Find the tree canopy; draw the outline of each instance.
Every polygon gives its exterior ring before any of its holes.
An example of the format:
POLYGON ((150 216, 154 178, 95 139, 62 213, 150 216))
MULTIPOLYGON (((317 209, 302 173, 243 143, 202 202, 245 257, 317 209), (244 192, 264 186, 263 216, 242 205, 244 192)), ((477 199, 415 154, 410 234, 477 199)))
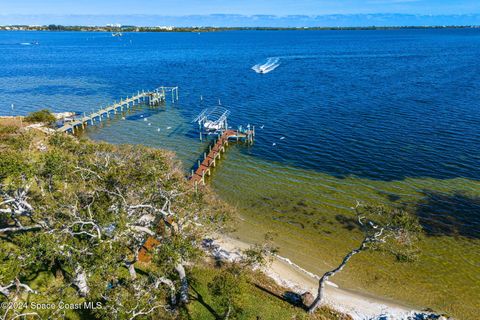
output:
POLYGON ((54 115, 50 110, 46 109, 43 109, 38 111, 32 112, 24 118, 26 122, 37 123, 43 123, 50 124, 56 121, 56 119, 54 115))
POLYGON ((170 152, 139 146, 116 146, 104 143, 95 143, 62 135, 53 135, 47 139, 36 137, 34 133, 9 132, 0 136, 0 147, 7 150, 0 159, 0 257, 2 261, 0 276, 0 301, 25 301, 42 303, 79 302, 92 303, 76 310, 55 309, 49 310, 33 310, 29 305, 7 311, 11 316, 33 312, 43 316, 61 317, 67 314, 81 314, 99 318, 122 319, 171 317, 179 305, 188 299, 188 274, 184 266, 202 256, 198 245, 204 233, 218 226, 217 222, 225 217, 226 209, 207 194, 196 194, 189 186, 170 152), (159 244, 149 251, 150 263, 139 261, 139 254, 145 242, 151 236, 159 244))

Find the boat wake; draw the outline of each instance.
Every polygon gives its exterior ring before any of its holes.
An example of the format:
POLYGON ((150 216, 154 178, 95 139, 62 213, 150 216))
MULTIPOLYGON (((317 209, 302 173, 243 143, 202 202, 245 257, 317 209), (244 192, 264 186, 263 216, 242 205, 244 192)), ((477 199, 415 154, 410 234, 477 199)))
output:
POLYGON ((280 66, 279 58, 277 57, 271 57, 273 58, 268 58, 267 61, 263 64, 258 64, 252 67, 252 71, 253 70, 257 73, 264 74, 268 73, 274 70, 279 66, 280 66))

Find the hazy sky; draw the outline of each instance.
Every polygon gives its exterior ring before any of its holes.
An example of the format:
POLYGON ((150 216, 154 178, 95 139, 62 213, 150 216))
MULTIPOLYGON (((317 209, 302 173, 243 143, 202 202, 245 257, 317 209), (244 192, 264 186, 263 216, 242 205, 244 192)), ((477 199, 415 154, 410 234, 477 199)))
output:
POLYGON ((307 15, 341 14, 378 13, 400 13, 429 15, 448 14, 461 14, 480 13, 480 0, 192 0, 178 1, 172 0, 168 1, 164 0, 0 0, 0 15, 19 14, 54 14, 58 15, 81 14, 119 15, 134 14, 174 15, 176 16, 198 14, 203 15, 217 13, 251 15, 258 14, 281 15, 294 15, 298 14, 307 15))

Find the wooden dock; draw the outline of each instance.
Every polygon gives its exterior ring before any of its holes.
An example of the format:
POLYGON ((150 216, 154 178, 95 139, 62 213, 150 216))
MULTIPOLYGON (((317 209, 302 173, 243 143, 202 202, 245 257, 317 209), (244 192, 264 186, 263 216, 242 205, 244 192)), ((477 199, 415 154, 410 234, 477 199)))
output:
POLYGON ((104 117, 109 118, 111 114, 115 115, 118 112, 124 112, 122 111, 127 110, 136 105, 143 104, 147 104, 150 106, 156 106, 166 101, 166 93, 170 90, 173 104, 178 98, 178 87, 161 87, 151 91, 140 91, 135 95, 126 98, 114 103, 113 105, 102 108, 95 112, 90 113, 88 115, 84 113, 83 116, 75 117, 72 121, 66 122, 64 121, 63 125, 56 130, 59 132, 75 133, 76 130, 83 129, 88 125, 94 125, 95 121, 101 122, 104 117))
POLYGON ((254 133, 255 133, 254 129, 245 132, 241 132, 237 130, 226 130, 220 135, 218 139, 215 139, 209 147, 208 152, 203 153, 203 161, 198 160, 197 169, 192 171, 190 178, 191 183, 196 187, 200 184, 205 185, 205 177, 211 175, 213 169, 221 158, 221 154, 225 152, 230 140, 237 141, 244 141, 249 144, 253 143, 254 133))
MULTIPOLYGON (((191 174, 190 181, 195 187, 196 190, 199 184, 205 185, 205 175, 211 175, 212 169, 220 159, 222 153, 224 153, 230 141, 243 141, 250 144, 253 143, 255 132, 254 128, 250 130, 241 131, 237 130, 226 130, 216 139, 213 142, 209 147, 208 151, 203 154, 204 161, 198 161, 198 168, 191 174)), ((139 261, 143 263, 147 263, 151 262, 151 256, 150 251, 154 249, 160 242, 155 237, 149 236, 139 252, 139 261)), ((173 221, 169 221, 170 225, 173 221)))
MULTIPOLYGON (((199 184, 205 185, 205 179, 206 175, 210 176, 213 168, 221 157, 221 154, 225 152, 230 140, 238 142, 242 141, 248 144, 252 144, 255 136, 255 126, 250 131, 250 125, 247 130, 223 130, 210 146, 209 144, 208 153, 206 151, 203 156, 203 161, 198 160, 198 166, 196 170, 192 170, 192 174, 190 177, 190 181, 197 191, 199 184)), ((143 263, 150 263, 152 258, 150 253, 155 247, 159 245, 159 240, 152 236, 149 236, 142 247, 139 252, 139 261, 143 263)), ((175 222, 172 220, 167 222, 171 224, 175 222)))

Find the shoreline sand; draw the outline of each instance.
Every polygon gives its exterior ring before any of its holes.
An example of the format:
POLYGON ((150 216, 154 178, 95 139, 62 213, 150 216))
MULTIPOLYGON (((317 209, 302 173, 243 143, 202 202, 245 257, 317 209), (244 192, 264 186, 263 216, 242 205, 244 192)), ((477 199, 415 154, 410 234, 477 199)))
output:
MULTIPOLYGON (((413 316, 423 313, 415 308, 400 303, 377 297, 375 297, 341 288, 333 282, 328 282, 325 288, 326 292, 325 303, 335 310, 350 315, 354 320, 375 319, 389 320, 390 319, 418 319, 413 316)), ((287 258, 279 256, 275 256, 271 264, 262 268, 262 271, 280 285, 289 289, 296 293, 301 294, 308 291, 315 295, 317 290, 318 282, 319 277, 298 266, 287 258)), ((216 234, 213 240, 213 255, 224 260, 235 261, 240 259, 242 255, 242 250, 249 248, 250 244, 246 243, 223 234, 216 234)))

